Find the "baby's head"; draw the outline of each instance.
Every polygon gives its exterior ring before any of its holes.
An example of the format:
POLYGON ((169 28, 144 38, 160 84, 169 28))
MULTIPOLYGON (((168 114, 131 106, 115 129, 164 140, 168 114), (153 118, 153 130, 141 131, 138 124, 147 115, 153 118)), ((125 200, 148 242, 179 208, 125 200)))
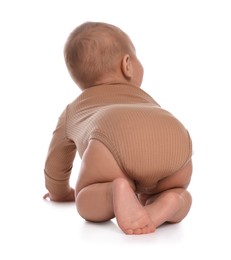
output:
POLYGON ((143 74, 143 70, 142 66, 136 57, 135 49, 129 37, 121 30, 117 27, 111 24, 96 22, 86 22, 75 29, 68 38, 64 49, 64 53, 66 64, 71 76, 78 86, 83 90, 96 85, 105 83, 130 82, 139 87, 142 81, 143 74))

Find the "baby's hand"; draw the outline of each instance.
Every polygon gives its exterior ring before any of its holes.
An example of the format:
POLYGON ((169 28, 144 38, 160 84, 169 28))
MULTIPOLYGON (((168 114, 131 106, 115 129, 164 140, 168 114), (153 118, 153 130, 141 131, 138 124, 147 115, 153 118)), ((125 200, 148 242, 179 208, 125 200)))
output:
POLYGON ((50 200, 50 197, 49 193, 46 193, 43 197, 43 199, 48 200, 50 200))
POLYGON ((75 192, 73 188, 71 188, 70 191, 67 196, 61 198, 56 195, 52 195, 51 193, 46 193, 43 197, 43 199, 52 201, 57 202, 74 202, 75 200, 75 192))

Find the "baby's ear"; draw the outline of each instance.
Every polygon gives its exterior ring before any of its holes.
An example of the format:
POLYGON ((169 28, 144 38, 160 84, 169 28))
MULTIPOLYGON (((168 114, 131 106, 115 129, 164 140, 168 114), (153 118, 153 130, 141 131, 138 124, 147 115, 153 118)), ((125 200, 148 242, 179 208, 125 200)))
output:
POLYGON ((129 81, 133 76, 133 70, 132 66, 131 59, 130 55, 127 54, 123 57, 121 67, 122 72, 126 79, 127 78, 129 81))

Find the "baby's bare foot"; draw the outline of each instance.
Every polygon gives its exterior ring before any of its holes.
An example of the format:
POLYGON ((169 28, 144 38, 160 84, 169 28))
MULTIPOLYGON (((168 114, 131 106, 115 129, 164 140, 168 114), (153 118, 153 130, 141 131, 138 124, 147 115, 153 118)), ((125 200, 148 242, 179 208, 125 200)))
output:
POLYGON ((113 196, 114 210, 117 222, 121 229, 127 234, 143 234, 150 233, 155 231, 155 226, 144 207, 141 205, 134 192, 131 188, 127 180, 120 178, 113 181, 113 196))

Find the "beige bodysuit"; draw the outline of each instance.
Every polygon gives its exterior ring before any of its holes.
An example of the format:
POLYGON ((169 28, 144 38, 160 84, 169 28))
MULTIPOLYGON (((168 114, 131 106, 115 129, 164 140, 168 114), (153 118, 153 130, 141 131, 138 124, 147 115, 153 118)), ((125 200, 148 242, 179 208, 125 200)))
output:
POLYGON ((45 166, 45 174, 46 186, 49 192, 61 196, 65 194, 69 186, 69 178, 77 149, 81 158, 91 139, 96 139, 104 144, 111 152, 120 167, 125 174, 132 179, 141 187, 151 187, 156 181, 172 174, 184 166, 191 156, 192 152, 191 140, 187 130, 172 114, 162 108, 145 92, 141 89, 131 85, 113 84, 109 85, 101 85, 90 88, 84 91, 78 98, 68 105, 60 117, 50 145, 45 166))

